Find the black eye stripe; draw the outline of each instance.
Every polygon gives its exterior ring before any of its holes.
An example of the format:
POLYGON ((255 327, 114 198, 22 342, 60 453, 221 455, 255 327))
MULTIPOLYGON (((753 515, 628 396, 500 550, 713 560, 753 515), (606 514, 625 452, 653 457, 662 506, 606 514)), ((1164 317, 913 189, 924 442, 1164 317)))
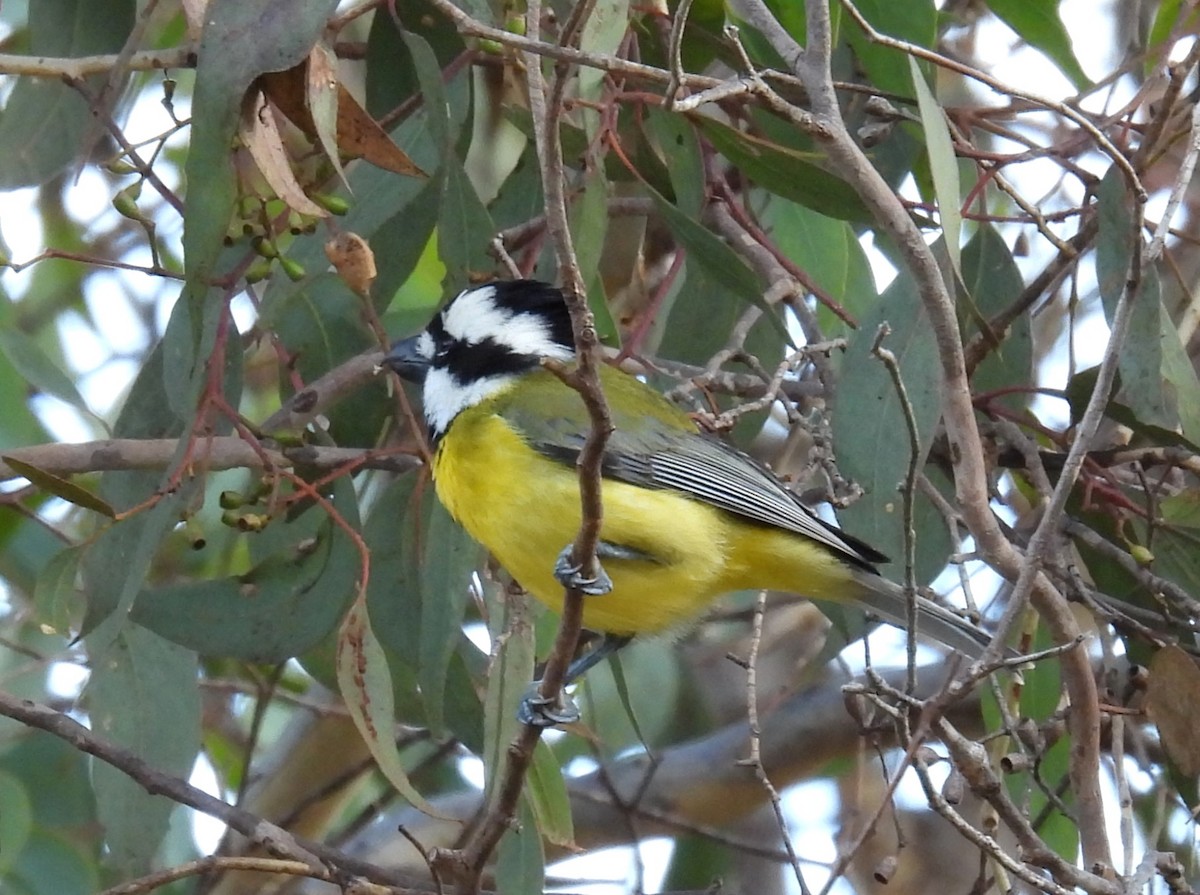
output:
POLYGON ((534 356, 515 353, 506 346, 489 339, 477 343, 450 342, 437 357, 437 366, 448 370, 458 383, 465 383, 492 376, 522 372, 539 366, 539 359, 534 356))

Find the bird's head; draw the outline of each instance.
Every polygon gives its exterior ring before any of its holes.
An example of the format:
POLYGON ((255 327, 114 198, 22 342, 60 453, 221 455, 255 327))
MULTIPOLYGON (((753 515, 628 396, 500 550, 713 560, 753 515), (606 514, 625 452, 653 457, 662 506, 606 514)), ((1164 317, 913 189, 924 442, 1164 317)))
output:
POLYGON ((460 413, 510 384, 516 377, 538 367, 544 357, 568 362, 574 355, 574 342, 569 312, 560 289, 534 280, 498 281, 466 289, 445 306, 419 334, 395 343, 383 362, 407 380, 423 384, 424 414, 435 439, 444 434, 453 419, 460 413))

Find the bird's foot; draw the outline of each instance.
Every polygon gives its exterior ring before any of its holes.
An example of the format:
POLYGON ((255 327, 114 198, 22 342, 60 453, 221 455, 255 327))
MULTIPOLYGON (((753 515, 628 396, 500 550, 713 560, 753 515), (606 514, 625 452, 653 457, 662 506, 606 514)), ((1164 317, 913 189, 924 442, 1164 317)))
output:
POLYGON ((566 588, 578 590, 588 596, 601 596, 610 593, 614 587, 612 581, 597 559, 595 576, 591 577, 582 576, 582 567, 572 562, 573 545, 569 545, 561 551, 556 560, 554 570, 555 577, 566 588))
POLYGON ((581 712, 572 698, 563 690, 555 697, 544 697, 540 691, 541 681, 534 681, 527 688, 518 707, 517 718, 521 723, 543 728, 547 728, 575 723, 581 719, 581 712))

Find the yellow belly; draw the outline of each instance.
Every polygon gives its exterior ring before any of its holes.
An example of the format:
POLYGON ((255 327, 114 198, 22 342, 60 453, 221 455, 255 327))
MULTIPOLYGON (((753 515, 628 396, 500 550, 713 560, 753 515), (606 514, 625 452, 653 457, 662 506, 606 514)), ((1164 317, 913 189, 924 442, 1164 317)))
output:
MULTIPOLYGON (((592 630, 622 634, 652 633, 668 629, 694 617, 720 594, 739 589, 776 588, 832 600, 844 596, 851 577, 845 567, 825 549, 791 532, 748 522, 676 491, 645 489, 608 479, 603 484, 603 541, 635 550, 651 559, 604 559, 603 566, 615 584, 610 594, 585 598, 584 626, 592 630)), ((581 520, 578 480, 575 470, 535 453, 496 415, 466 411, 457 418, 440 444, 433 464, 437 495, 454 518, 491 553, 526 590, 553 609, 561 608, 563 589, 552 574, 556 557, 577 535, 581 520)))

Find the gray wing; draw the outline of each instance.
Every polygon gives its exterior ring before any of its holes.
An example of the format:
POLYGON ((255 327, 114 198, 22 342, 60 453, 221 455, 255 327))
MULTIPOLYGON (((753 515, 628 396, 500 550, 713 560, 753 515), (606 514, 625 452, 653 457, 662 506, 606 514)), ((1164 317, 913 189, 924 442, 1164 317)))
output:
MULTIPOLYGON (((607 477, 644 487, 674 490, 753 521, 792 531, 825 546, 850 562, 873 571, 872 563, 886 562, 888 557, 821 520, 769 471, 752 458, 715 437, 668 430, 652 419, 643 421, 637 436, 618 426, 608 443, 602 469, 607 477)), ((582 439, 559 432, 547 439, 530 438, 531 445, 544 455, 573 465, 582 446, 582 439)))

